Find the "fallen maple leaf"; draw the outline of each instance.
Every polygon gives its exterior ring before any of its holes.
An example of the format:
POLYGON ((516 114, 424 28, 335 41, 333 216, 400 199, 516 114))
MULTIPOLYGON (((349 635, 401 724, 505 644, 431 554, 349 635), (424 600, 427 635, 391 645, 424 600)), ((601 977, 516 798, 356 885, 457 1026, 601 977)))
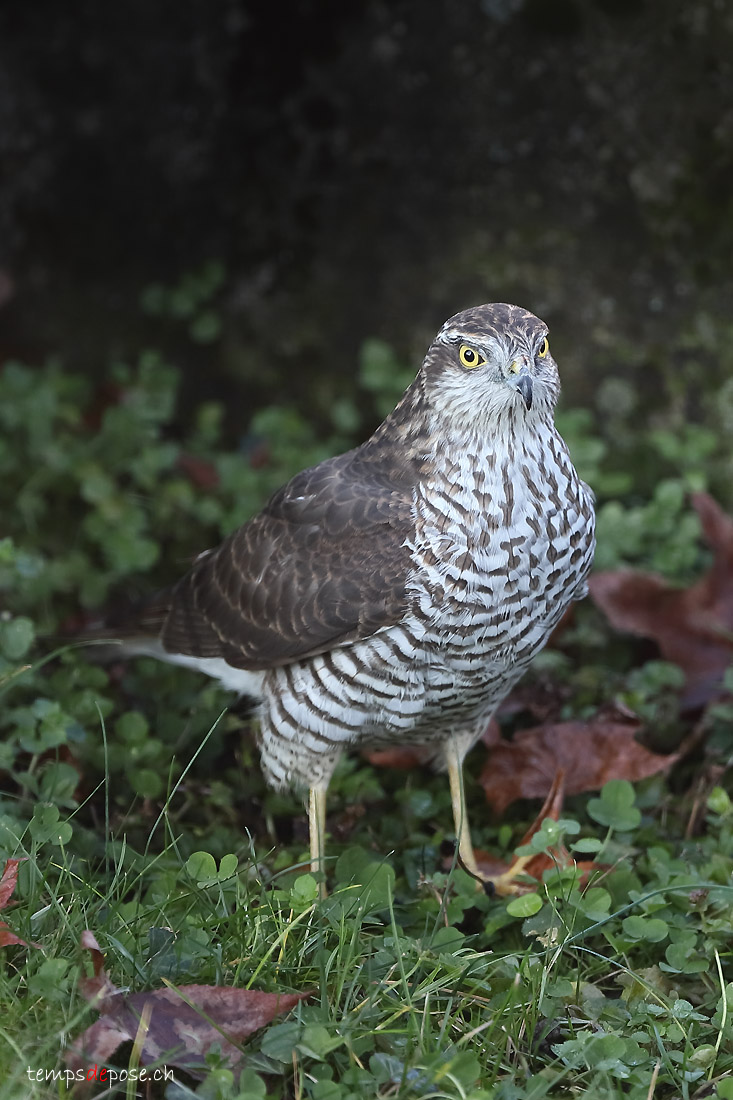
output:
POLYGON ((269 1023, 277 1015, 288 1011, 312 993, 288 994, 269 993, 245 989, 200 985, 184 985, 127 995, 112 984, 103 969, 103 955, 93 934, 86 930, 82 936, 81 945, 91 952, 94 976, 80 980, 81 993, 101 1012, 100 1018, 77 1038, 66 1057, 70 1069, 77 1071, 90 1065, 106 1063, 122 1043, 132 1041, 137 1044, 139 1063, 144 1066, 159 1064, 181 1067, 194 1076, 205 1066, 205 1057, 214 1044, 218 1044, 223 1058, 235 1069, 243 1056, 237 1044, 250 1034, 269 1023))
POLYGON ((668 769, 679 759, 680 752, 664 756, 651 752, 634 739, 642 725, 638 717, 615 708, 610 711, 601 712, 588 721, 571 721, 560 723, 548 723, 517 733, 512 742, 502 741, 491 750, 480 779, 487 798, 496 813, 501 815, 511 803, 521 798, 544 798, 551 789, 558 770, 563 770, 565 779, 565 793, 570 795, 601 788, 610 779, 622 778, 635 781, 668 769))
POLYGON ((723 674, 733 658, 733 521, 707 493, 692 494, 692 504, 700 519, 704 536, 714 554, 713 564, 702 578, 686 589, 676 588, 658 575, 629 569, 596 573, 589 580, 590 594, 616 629, 654 639, 665 659, 678 665, 685 673, 686 685, 682 701, 688 708, 699 708, 718 695, 723 674))
MULTIPOLYGON (((0 911, 6 908, 15 890, 17 884, 19 864, 24 861, 21 859, 7 859, 0 882, 0 911)), ((17 944, 22 946, 39 948, 40 944, 33 942, 28 943, 17 936, 10 929, 6 922, 0 920, 0 947, 17 944)))

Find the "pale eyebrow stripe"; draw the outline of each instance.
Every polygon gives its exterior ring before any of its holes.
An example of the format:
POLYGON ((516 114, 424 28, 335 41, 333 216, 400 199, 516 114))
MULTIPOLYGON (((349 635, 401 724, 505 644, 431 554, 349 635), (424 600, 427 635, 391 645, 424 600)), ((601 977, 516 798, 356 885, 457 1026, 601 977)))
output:
POLYGON ((496 344, 500 342, 494 334, 488 333, 479 335, 466 332, 460 329, 443 330, 439 334, 439 338, 447 342, 456 342, 460 341, 478 347, 484 347, 491 343, 496 344))

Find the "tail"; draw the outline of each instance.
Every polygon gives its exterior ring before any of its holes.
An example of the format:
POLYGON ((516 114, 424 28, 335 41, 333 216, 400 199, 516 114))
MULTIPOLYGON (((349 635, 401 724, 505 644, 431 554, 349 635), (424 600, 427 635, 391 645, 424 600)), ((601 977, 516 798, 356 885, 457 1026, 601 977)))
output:
POLYGON ((95 659, 106 660, 121 656, 143 654, 157 656, 164 651, 162 632, 171 607, 173 588, 168 588, 147 599, 121 605, 113 605, 100 617, 85 621, 81 625, 75 624, 71 631, 77 639, 89 643, 95 659))
POLYGON ((225 688, 257 701, 261 698, 264 672, 235 667, 220 656, 222 646, 219 638, 209 636, 212 628, 202 631, 201 617, 190 607, 176 603, 175 640, 182 644, 173 647, 169 642, 171 613, 179 584, 162 590, 147 601, 110 611, 104 618, 88 623, 77 636, 90 644, 90 657, 104 664, 121 658, 148 657, 197 671, 220 681, 225 688), (182 617, 190 620, 191 632, 187 637, 182 617))

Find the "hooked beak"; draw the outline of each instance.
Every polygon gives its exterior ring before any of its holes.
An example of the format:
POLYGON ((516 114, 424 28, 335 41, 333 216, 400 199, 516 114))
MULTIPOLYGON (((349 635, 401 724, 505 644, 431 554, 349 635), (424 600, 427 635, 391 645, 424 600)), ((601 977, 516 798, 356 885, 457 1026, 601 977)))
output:
POLYGON ((533 377, 526 362, 522 362, 516 360, 511 363, 510 371, 513 376, 510 381, 514 388, 519 391, 525 403, 527 410, 531 410, 533 399, 533 377))

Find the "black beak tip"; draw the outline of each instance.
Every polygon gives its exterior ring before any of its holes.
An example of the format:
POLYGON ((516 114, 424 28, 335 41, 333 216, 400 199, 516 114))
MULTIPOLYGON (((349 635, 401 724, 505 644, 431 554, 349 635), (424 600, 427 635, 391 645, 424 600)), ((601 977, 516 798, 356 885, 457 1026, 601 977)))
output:
POLYGON ((521 394, 528 411, 532 408, 533 398, 533 381, 531 375, 527 374, 520 374, 517 380, 517 388, 521 394))

